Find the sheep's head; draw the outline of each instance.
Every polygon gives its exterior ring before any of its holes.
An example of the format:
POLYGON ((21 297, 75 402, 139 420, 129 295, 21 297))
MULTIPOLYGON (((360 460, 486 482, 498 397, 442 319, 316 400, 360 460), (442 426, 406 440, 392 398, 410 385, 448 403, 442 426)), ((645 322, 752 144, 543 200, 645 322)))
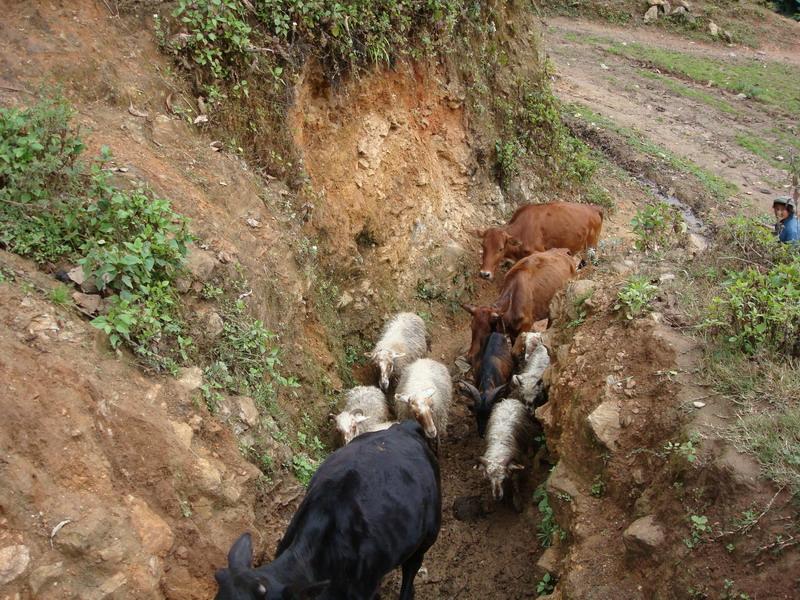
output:
POLYGON ((372 352, 369 356, 378 367, 380 371, 380 387, 382 391, 386 392, 390 384, 390 379, 393 374, 396 360, 405 356, 405 353, 395 351, 388 349, 383 349, 372 352))
POLYGON ((337 430, 340 432, 345 445, 351 442, 357 436, 361 433, 360 423, 368 419, 359 408, 353 411, 344 411, 337 415, 330 415, 335 422, 337 430))
POLYGON ((493 498, 497 501, 502 500, 504 492, 503 488, 506 478, 515 471, 521 470, 525 467, 515 462, 490 462, 484 457, 479 457, 479 464, 490 484, 493 498))
POLYGON ((396 402, 402 402, 408 404, 414 417, 424 430, 426 437, 432 439, 436 438, 438 433, 433 416, 433 397, 435 393, 435 388, 428 388, 422 391, 412 394, 396 394, 395 397, 396 402))

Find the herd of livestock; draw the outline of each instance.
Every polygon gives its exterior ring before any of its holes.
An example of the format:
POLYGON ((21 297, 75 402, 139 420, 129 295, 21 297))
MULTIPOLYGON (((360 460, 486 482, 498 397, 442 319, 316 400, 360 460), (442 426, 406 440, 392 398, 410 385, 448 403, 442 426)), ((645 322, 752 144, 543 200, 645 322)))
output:
MULTIPOLYGON (((431 346, 424 321, 413 313, 399 313, 390 320, 369 356, 379 373, 377 386, 359 386, 347 391, 345 405, 339 415, 330 415, 345 444, 322 463, 311 481, 305 497, 291 521, 271 563, 253 569, 251 534, 243 534, 230 548, 227 568, 217 570, 218 600, 295 600, 304 599, 369 600, 376 599, 383 577, 397 566, 402 567, 401 600, 414 598, 414 579, 428 550, 437 538, 441 523, 441 483, 438 459, 440 440, 445 436, 454 387, 448 367, 426 356, 431 346)), ((584 252, 584 258, 593 258, 604 219, 601 208, 572 202, 521 206, 506 226, 473 232, 482 239, 481 277, 491 281, 504 261, 514 262, 506 274, 498 298, 487 306, 461 305, 472 317, 472 337, 468 355, 474 382, 458 381, 458 388, 470 402, 479 436, 485 439, 485 452, 477 459, 496 501, 503 499, 505 486, 510 486, 515 507, 519 501, 517 473, 523 469, 521 459, 534 437, 531 410, 543 392, 542 374, 549 363, 548 352, 533 324, 548 319, 550 300, 577 271, 573 253, 584 252), (514 390, 518 399, 507 397, 514 390)))

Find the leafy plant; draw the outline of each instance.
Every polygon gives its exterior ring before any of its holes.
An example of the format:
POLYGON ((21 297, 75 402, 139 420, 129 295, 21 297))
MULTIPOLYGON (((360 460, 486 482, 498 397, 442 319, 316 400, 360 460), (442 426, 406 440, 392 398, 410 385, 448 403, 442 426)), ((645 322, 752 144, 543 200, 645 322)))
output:
POLYGON ((603 480, 601 475, 597 475, 594 481, 591 486, 590 491, 591 496, 598 498, 604 496, 606 486, 603 480))
POLYGON ((684 442, 675 442, 669 441, 664 445, 664 450, 667 455, 671 454, 680 456, 689 463, 694 463, 697 458, 695 443, 697 442, 697 438, 693 438, 684 442))
POLYGON ((624 312, 626 319, 630 320, 640 315, 648 309, 651 301, 655 298, 658 288, 649 281, 645 276, 635 275, 630 277, 624 285, 618 290, 617 302, 614 307, 614 310, 621 310, 624 312))
POLYGON ((108 297, 108 313, 95 319, 93 325, 105 331, 114 347, 125 343, 149 364, 158 368, 174 368, 176 359, 184 360, 191 342, 183 333, 173 281, 182 268, 189 236, 186 221, 173 212, 168 201, 155 197, 144 188, 127 192, 116 188, 103 167, 111 158, 111 152, 104 147, 99 158, 89 163, 80 160, 84 147, 76 130, 70 126, 71 110, 63 100, 46 99, 27 109, 0 109, 0 236, 0 243, 5 249, 42 261, 74 260, 83 267, 86 278, 108 297))
POLYGON ((712 299, 704 326, 725 337, 732 346, 748 354, 755 354, 763 350, 769 350, 787 355, 800 355, 800 265, 800 257, 796 256, 789 263, 777 264, 768 270, 751 267, 742 271, 730 271, 723 285, 722 293, 712 299))
POLYGON ((58 285, 51 290, 49 295, 50 301, 57 305, 62 306, 69 304, 71 300, 69 288, 63 285, 58 285))
POLYGON ((657 252, 661 249, 677 245, 686 233, 686 223, 677 209, 663 202, 659 202, 645 207, 637 212, 631 222, 636 239, 635 244, 637 249, 644 252, 657 252))
POLYGON ((533 497, 533 501, 537 503, 537 508, 540 514, 541 519, 537 527, 537 538, 540 544, 544 548, 550 547, 556 540, 564 540, 566 537, 566 532, 556 522, 554 513, 550 505, 547 493, 544 485, 540 485, 535 491, 533 497))
POLYGON ((537 596, 549 595, 555 590, 556 579, 549 572, 544 574, 537 584, 536 590, 537 596))
POLYGON ((711 528, 708 524, 708 519, 706 516, 698 515, 691 515, 690 518, 691 529, 689 538, 684 538, 684 544, 691 550, 701 543, 703 537, 711 532, 711 528))

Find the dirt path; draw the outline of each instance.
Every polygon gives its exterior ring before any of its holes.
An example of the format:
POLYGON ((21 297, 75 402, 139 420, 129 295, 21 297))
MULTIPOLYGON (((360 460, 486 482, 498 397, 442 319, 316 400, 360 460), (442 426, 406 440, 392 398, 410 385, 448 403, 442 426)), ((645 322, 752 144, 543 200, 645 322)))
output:
MULTIPOLYGON (((556 92, 564 102, 580 104, 626 128, 635 128, 654 143, 716 175, 737 185, 740 191, 728 205, 719 207, 724 213, 743 209, 766 213, 774 196, 781 193, 787 180, 785 173, 743 148, 737 141, 737 136, 769 137, 774 128, 788 128, 792 125, 782 117, 768 114, 760 103, 737 98, 735 94, 675 79, 674 83, 729 105, 731 110, 722 110, 706 102, 678 93, 657 79, 648 78, 642 66, 627 58, 609 53, 586 41, 587 35, 597 35, 622 43, 638 42, 653 47, 675 50, 695 55, 725 58, 733 54, 752 58, 765 56, 749 49, 714 46, 693 42, 652 29, 619 29, 582 21, 550 19, 545 44, 558 72, 556 92)), ((767 52, 769 58, 779 60, 785 58, 782 51, 767 52)), ((798 58, 794 56, 788 62, 796 62, 798 58)))

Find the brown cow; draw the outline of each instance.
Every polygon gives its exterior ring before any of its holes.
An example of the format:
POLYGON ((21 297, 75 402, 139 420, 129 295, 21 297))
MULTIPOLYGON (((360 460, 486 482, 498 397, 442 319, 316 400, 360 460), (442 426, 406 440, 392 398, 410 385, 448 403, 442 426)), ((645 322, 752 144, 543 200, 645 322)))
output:
POLYGON ((535 252, 540 252, 553 248, 566 248, 574 252, 588 249, 591 254, 598 243, 603 221, 603 208, 593 205, 563 202, 522 206, 516 211, 507 225, 501 228, 490 228, 473 232, 477 236, 482 238, 482 263, 479 276, 491 281, 500 263, 506 259, 517 261, 535 252))
POLYGON ((510 335, 512 347, 518 335, 522 332, 531 330, 535 322, 548 317, 550 301, 557 291, 561 289, 576 272, 575 262, 566 249, 559 248, 543 252, 536 252, 516 263, 507 273, 501 293, 495 302, 489 306, 461 305, 464 309, 472 315, 472 339, 468 358, 476 373, 479 368, 480 358, 484 343, 493 330, 501 331, 510 335))

